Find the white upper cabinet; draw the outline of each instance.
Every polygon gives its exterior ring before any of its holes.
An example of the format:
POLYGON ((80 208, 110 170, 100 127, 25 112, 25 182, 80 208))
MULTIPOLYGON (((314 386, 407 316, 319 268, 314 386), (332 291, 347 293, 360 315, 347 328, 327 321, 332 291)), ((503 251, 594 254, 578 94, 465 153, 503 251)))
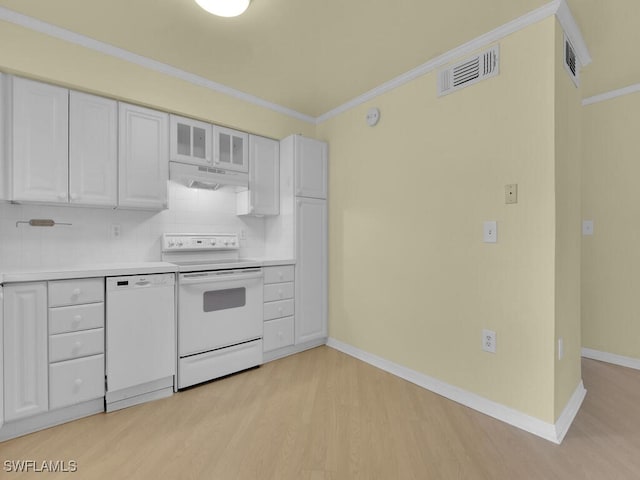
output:
POLYGON ((327 199, 327 143, 298 135, 295 138, 295 148, 296 196, 327 199))
POLYGON ((69 93, 67 89, 19 78, 13 78, 12 93, 13 104, 12 127, 12 171, 13 199, 19 201, 31 201, 53 203, 67 203, 68 199, 68 99, 69 93))
POLYGON ((213 126, 214 144, 214 165, 225 169, 243 172, 248 172, 248 160, 249 156, 248 151, 248 134, 246 133, 215 125, 213 126))
POLYGON ((170 118, 170 159, 174 161, 210 166, 212 163, 212 125, 207 123, 192 119, 171 115, 170 118))
POLYGON ((79 92, 71 91, 69 102, 69 201, 74 204, 112 206, 117 206, 117 162, 118 158, 117 143, 117 126, 118 118, 116 101, 79 92))
POLYGON ((165 113, 124 103, 119 103, 119 206, 153 210, 160 210, 167 207, 167 191, 169 148, 168 136, 169 126, 169 115, 165 113))
POLYGON ((238 193, 238 215, 278 215, 280 202, 279 179, 280 175, 279 166, 279 159, 280 141, 253 135, 249 135, 249 187, 247 191, 238 193))

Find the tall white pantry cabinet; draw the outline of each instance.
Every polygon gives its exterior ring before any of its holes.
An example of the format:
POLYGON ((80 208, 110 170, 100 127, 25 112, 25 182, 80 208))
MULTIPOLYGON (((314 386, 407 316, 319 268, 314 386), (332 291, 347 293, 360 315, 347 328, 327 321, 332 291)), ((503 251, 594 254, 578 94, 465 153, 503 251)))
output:
MULTIPOLYGON (((327 337, 327 265, 328 261, 327 240, 328 225, 327 220, 327 182, 328 150, 327 143, 298 135, 292 135, 280 141, 280 215, 265 219, 266 253, 269 258, 294 258, 296 262, 294 279, 295 299, 294 330, 294 345, 283 351, 283 355, 324 343, 327 337)), ((280 355, 278 351, 269 353, 269 357, 276 358, 280 355)))

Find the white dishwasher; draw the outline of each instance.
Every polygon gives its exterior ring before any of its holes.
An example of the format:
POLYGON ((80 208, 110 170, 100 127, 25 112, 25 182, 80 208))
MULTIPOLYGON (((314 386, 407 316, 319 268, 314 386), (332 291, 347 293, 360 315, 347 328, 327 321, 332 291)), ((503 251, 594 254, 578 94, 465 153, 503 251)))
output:
POLYGON ((174 379, 176 367, 176 323, 175 300, 175 273, 108 277, 106 281, 106 408, 107 412, 171 395, 174 390, 174 379))

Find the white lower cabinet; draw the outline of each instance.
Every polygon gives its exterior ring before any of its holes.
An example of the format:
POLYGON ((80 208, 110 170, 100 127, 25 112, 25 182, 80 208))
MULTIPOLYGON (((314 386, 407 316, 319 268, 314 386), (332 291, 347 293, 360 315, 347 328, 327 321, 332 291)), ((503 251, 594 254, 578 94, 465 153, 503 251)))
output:
POLYGON ((100 354, 51 364, 49 368, 49 401, 51 409, 61 408, 104 396, 104 355, 100 354))
POLYGON ((52 410, 99 398, 105 396, 104 323, 104 278, 91 278, 87 279, 61 280, 48 282, 49 328, 49 403, 52 410))
MULTIPOLYGON (((3 323, 1 336, 3 351, 3 378, 4 424, 13 432, 32 431, 36 425, 48 426, 58 418, 69 419, 74 413, 66 413, 61 416, 56 410, 92 400, 99 402, 104 395, 104 278, 99 278, 73 280, 33 282, 5 284, 2 288, 3 297, 2 314, 3 323)), ((0 421, 0 438, 4 427, 0 421)))
POLYGON ((290 316, 265 322, 264 329, 263 347, 264 353, 288 346, 293 345, 294 341, 294 317, 290 316))
POLYGON ((297 258, 295 276, 296 303, 295 310, 295 331, 296 343, 303 343, 327 337, 327 207, 326 200, 298 197, 296 201, 297 205, 296 215, 297 233, 297 258))
POLYGON ((5 421, 8 422, 48 411, 48 377, 47 338, 47 287, 45 281, 36 283, 10 284, 4 287, 4 395, 5 421))
POLYGON ((280 266, 264 267, 264 313, 263 352, 268 352, 294 345, 294 312, 295 308, 294 297, 294 265, 284 265, 280 266))
POLYGON ((59 334, 50 336, 49 343, 49 363, 58 362, 103 353, 104 349, 104 328, 98 328, 90 330, 59 334))

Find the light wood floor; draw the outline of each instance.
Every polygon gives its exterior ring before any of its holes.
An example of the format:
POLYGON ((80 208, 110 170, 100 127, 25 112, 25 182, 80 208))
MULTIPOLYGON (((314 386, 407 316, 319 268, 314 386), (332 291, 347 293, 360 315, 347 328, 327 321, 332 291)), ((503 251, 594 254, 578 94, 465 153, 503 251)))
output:
POLYGON ((124 479, 279 479, 465 479, 545 479, 640 479, 640 372, 589 360, 583 360, 583 379, 588 392, 585 402, 563 444, 558 446, 459 405, 327 347, 320 347, 252 370, 179 393, 170 398, 108 414, 97 415, 0 444, 0 478, 25 478, 18 474, 2 472, 4 460, 77 460, 77 474, 31 474, 35 478, 124 479))

